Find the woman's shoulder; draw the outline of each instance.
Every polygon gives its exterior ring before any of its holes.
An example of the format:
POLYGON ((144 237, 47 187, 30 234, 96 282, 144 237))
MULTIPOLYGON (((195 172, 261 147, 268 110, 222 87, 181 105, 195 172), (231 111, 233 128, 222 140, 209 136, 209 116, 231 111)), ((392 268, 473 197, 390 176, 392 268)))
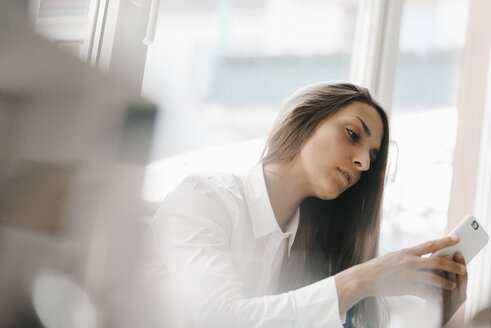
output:
POLYGON ((180 182, 166 197, 160 205, 159 209, 154 219, 163 223, 166 222, 174 224, 191 224, 194 226, 210 226, 211 223, 221 227, 227 231, 231 231, 233 226, 245 207, 245 202, 241 185, 241 178, 240 174, 231 173, 209 172, 202 172, 190 175, 180 182))
POLYGON ((219 172, 206 171, 192 174, 183 179, 173 191, 177 191, 181 189, 187 192, 212 193, 227 194, 240 197, 242 186, 242 179, 240 174, 228 172, 219 172))
POLYGON ((161 205, 164 207, 174 207, 180 204, 187 207, 191 206, 196 208, 207 208, 211 207, 224 209, 235 208, 241 204, 244 200, 243 191, 243 180, 241 174, 226 172, 215 172, 205 171, 190 175, 183 179, 166 197, 161 205))

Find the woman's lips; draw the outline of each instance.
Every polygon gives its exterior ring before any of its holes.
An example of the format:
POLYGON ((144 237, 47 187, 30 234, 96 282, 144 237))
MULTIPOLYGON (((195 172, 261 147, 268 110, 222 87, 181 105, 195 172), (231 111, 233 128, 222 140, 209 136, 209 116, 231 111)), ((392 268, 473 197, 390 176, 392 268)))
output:
POLYGON ((338 168, 339 173, 343 182, 346 186, 347 187, 349 186, 350 182, 350 178, 348 174, 349 173, 347 173, 342 170, 338 168))

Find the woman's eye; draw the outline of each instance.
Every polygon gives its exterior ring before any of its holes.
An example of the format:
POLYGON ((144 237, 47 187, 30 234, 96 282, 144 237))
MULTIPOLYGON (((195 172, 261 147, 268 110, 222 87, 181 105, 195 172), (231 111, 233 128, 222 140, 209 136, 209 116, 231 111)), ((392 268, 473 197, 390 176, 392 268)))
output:
POLYGON ((351 129, 347 129, 346 128, 347 132, 352 140, 352 141, 356 142, 360 139, 359 135, 352 130, 351 129))

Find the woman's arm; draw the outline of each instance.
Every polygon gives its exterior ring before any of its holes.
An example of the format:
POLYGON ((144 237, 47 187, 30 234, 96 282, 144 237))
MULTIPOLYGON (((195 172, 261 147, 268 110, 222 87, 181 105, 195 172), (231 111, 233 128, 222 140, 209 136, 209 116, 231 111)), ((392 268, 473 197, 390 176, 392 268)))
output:
POLYGON ((447 258, 431 257, 422 257, 423 255, 432 253, 443 248, 458 243, 458 237, 446 237, 441 239, 427 242, 413 247, 390 253, 386 255, 352 267, 335 275, 336 286, 338 291, 340 313, 345 312, 365 297, 374 296, 414 295, 424 298, 435 297, 435 292, 441 295, 440 289, 451 291, 456 290, 459 282, 465 283, 464 279, 459 280, 455 277, 466 277, 466 270, 463 262, 458 263, 447 258), (438 271, 450 273, 454 279, 439 275, 438 271))
MULTIPOLYGON (((234 228, 230 219, 234 214, 227 210, 228 199, 217 200, 215 192, 209 189, 194 183, 182 186, 167 198, 155 218, 154 230, 155 244, 162 260, 167 267, 175 287, 184 300, 188 316, 198 327, 262 327, 342 327, 334 276, 311 285, 286 293, 254 297, 246 297, 247 292, 244 287, 234 264, 234 255, 231 250, 230 241, 234 228), (186 203, 185 208, 181 205, 183 198, 186 203)), ((251 279, 261 279, 251 275, 251 279)))
POLYGON ((256 297, 245 297, 242 283, 236 274, 232 255, 227 249, 227 235, 219 226, 207 223, 195 217, 172 215, 174 216, 159 228, 166 230, 161 250, 163 259, 181 296, 185 301, 188 314, 195 325, 202 327, 245 327, 249 328, 284 327, 342 327, 334 276, 311 285, 286 293, 256 297))

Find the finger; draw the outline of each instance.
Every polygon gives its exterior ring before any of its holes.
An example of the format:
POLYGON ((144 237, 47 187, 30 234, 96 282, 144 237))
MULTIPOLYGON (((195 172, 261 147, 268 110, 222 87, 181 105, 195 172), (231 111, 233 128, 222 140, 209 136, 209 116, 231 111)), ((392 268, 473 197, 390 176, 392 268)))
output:
POLYGON ((448 255, 445 257, 431 257, 421 258, 419 261, 419 267, 420 269, 436 271, 443 271, 450 272, 456 274, 461 274, 465 273, 465 266, 455 261, 451 260, 451 259, 448 255))
POLYGON ((439 270, 423 269, 422 269, 423 271, 431 273, 434 273, 442 277, 446 277, 445 272, 446 271, 439 270))
POLYGON ((420 283, 426 284, 426 285, 440 288, 448 290, 455 290, 456 286, 456 282, 450 280, 433 273, 431 273, 420 271, 420 272, 416 274, 415 279, 420 283))
MULTIPOLYGON (((454 255, 454 260, 461 265, 465 267, 466 265, 465 259, 464 258, 460 252, 456 252, 454 255)), ((464 283, 467 281, 467 269, 464 273, 457 275, 457 280, 459 284, 464 283)))
POLYGON ((420 256, 427 254, 432 253, 440 249, 451 246, 456 244, 459 240, 458 236, 450 236, 447 237, 430 241, 414 246, 408 249, 414 254, 420 256))
MULTIPOLYGON (((453 272, 449 271, 446 274, 447 279, 448 279, 457 283, 457 274, 453 272)), ((453 262, 450 256, 448 255, 447 255, 443 257, 446 261, 453 262)), ((459 274, 461 273, 460 270, 461 271, 465 268, 460 267, 460 263, 459 265, 459 274)))

